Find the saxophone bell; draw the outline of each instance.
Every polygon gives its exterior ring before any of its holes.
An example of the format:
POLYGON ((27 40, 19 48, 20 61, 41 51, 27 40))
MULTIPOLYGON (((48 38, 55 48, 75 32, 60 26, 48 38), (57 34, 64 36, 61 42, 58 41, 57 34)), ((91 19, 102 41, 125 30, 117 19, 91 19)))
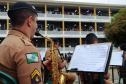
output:
POLYGON ((59 80, 59 84, 66 84, 66 79, 63 73, 61 73, 60 76, 59 80))

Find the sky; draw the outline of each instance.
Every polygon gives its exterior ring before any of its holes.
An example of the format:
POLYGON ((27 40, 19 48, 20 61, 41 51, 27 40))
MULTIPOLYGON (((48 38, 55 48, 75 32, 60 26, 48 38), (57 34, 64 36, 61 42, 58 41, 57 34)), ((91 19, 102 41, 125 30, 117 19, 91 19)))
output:
POLYGON ((80 2, 93 3, 99 3, 112 4, 121 4, 126 5, 126 0, 52 0, 55 1, 60 1, 64 2, 62 1, 69 2, 80 2))
MULTIPOLYGON (((103 4, 112 5, 110 4, 115 5, 121 5, 126 6, 126 0, 35 0, 36 3, 37 1, 40 2, 57 2, 61 3, 59 2, 64 3, 64 2, 67 3, 77 3, 77 2, 82 4, 84 3, 88 3, 91 4, 89 3, 94 4, 92 3, 99 4, 103 4)), ((33 0, 15 0, 18 1, 35 1, 33 0)))

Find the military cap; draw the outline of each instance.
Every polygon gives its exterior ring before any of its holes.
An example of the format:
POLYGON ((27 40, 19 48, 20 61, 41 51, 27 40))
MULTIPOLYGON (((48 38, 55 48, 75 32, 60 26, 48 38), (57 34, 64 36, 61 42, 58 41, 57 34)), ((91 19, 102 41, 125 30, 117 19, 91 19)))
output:
POLYGON ((25 2, 19 2, 15 3, 12 7, 8 12, 9 13, 7 13, 10 18, 15 12, 15 11, 23 9, 27 9, 32 11, 33 12, 37 15, 37 11, 34 6, 25 2))

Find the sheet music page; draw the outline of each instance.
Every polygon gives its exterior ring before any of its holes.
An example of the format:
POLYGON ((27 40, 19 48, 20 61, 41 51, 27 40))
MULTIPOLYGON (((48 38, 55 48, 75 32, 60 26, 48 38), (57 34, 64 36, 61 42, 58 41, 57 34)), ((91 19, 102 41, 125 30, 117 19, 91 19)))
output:
POLYGON ((99 44, 84 45, 80 45, 76 46, 76 47, 71 60, 69 65, 68 70, 70 70, 76 68, 79 70, 77 71, 81 71, 96 72, 104 72, 106 65, 107 61, 106 61, 108 57, 108 50, 110 49, 111 43, 97 43, 99 44))
POLYGON ((123 56, 123 51, 115 51, 113 52, 112 53, 112 57, 111 58, 110 65, 118 66, 122 66, 123 59, 122 54, 123 56))

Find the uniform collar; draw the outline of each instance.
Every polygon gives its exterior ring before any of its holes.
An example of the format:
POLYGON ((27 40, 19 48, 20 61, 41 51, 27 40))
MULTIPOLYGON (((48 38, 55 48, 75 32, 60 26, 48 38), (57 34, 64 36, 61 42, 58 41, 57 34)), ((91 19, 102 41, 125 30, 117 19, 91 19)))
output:
POLYGON ((26 40, 30 41, 31 43, 31 40, 25 35, 21 32, 16 30, 10 30, 8 34, 9 35, 14 35, 26 40))

